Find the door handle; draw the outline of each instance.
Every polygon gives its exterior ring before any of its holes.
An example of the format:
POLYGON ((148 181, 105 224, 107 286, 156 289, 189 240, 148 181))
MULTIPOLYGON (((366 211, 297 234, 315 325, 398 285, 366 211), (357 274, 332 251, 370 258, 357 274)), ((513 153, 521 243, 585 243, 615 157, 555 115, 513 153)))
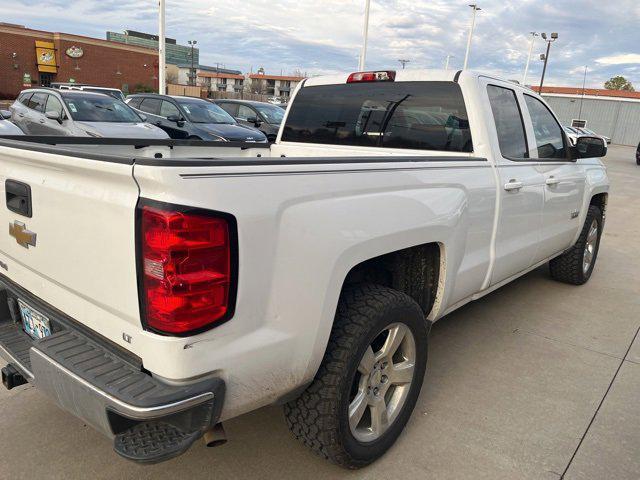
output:
POLYGON ((504 185, 504 189, 507 191, 519 191, 524 186, 523 182, 515 181, 517 180, 513 179, 504 185))
POLYGON ((548 178, 547 178, 545 182, 547 186, 554 186, 559 184, 560 182, 560 180, 552 176, 548 178))
POLYGON ((26 116, 22 113, 19 113, 18 116, 22 118, 22 117, 26 116))
POLYGON ((44 124, 45 122, 44 118, 43 120, 42 118, 39 122, 39 123, 44 124))

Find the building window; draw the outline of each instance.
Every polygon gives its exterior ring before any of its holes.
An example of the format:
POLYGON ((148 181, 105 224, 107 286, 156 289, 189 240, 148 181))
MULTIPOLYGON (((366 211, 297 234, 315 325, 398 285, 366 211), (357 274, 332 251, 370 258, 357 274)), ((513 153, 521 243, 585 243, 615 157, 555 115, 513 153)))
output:
POLYGON ((51 73, 40 73, 40 86, 45 87, 50 87, 53 80, 53 74, 51 73))

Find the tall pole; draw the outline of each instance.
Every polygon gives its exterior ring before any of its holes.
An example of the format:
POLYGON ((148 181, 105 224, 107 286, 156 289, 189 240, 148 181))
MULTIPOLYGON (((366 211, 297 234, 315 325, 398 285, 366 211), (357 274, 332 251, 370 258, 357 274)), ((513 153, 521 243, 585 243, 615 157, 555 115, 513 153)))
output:
POLYGON ((470 52, 472 40, 473 33, 475 25, 476 13, 477 11, 482 10, 475 4, 468 5, 472 8, 472 20, 471 25, 469 31, 467 44, 464 62, 463 66, 463 70, 467 69, 470 52))
POLYGON ((359 71, 363 71, 365 69, 367 49, 368 39, 369 20, 370 8, 370 0, 366 0, 365 11, 364 25, 363 36, 363 44, 359 64, 359 71))
POLYGON ((585 93, 586 79, 588 66, 585 66, 584 73, 583 81, 582 94, 578 118, 580 121, 582 118, 582 112, 583 104, 585 93))
POLYGON ((448 70, 449 68, 450 58, 453 56, 449 54, 446 57, 445 66, 445 70, 448 70))
POLYGON ((158 45, 159 63, 159 70, 158 74, 159 84, 159 93, 164 95, 166 92, 166 70, 165 33, 165 0, 159 0, 159 41, 158 45))
POLYGON ((542 89, 545 77, 548 60, 549 56, 551 41, 547 41, 547 45, 546 54, 544 60, 543 72, 542 73, 539 89, 539 94, 542 95, 542 89))
POLYGON ((532 36, 530 42, 530 46, 527 58, 524 72, 523 76, 522 85, 526 85, 526 81, 530 64, 530 61, 535 41, 535 37, 539 34, 535 32, 530 32, 532 36))

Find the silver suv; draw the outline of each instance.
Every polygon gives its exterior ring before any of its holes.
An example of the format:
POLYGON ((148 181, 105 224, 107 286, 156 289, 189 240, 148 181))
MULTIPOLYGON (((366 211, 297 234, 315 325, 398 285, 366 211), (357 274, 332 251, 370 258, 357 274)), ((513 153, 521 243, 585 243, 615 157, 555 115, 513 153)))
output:
POLYGON ((123 102, 108 95, 78 91, 64 91, 45 88, 23 90, 11 107, 12 120, 27 135, 109 137, 118 138, 142 138, 165 139, 169 138, 165 132, 158 128, 145 122, 144 118, 123 102))

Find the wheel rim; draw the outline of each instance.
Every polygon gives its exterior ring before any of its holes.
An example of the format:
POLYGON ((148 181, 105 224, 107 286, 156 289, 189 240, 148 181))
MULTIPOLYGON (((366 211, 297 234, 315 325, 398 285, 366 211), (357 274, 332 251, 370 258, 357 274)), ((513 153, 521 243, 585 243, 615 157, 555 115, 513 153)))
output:
POLYGON ((583 273, 586 275, 590 268, 593 263, 596 251, 597 242, 598 236, 598 222, 594 219, 591 225, 587 236, 583 258, 583 273))
POLYGON ((357 440, 364 443, 374 441, 384 434, 397 418, 407 399, 413 380, 416 358, 416 343, 412 332, 404 323, 394 323, 384 328, 369 345, 359 363, 357 372, 352 385, 348 415, 350 431, 357 440))

